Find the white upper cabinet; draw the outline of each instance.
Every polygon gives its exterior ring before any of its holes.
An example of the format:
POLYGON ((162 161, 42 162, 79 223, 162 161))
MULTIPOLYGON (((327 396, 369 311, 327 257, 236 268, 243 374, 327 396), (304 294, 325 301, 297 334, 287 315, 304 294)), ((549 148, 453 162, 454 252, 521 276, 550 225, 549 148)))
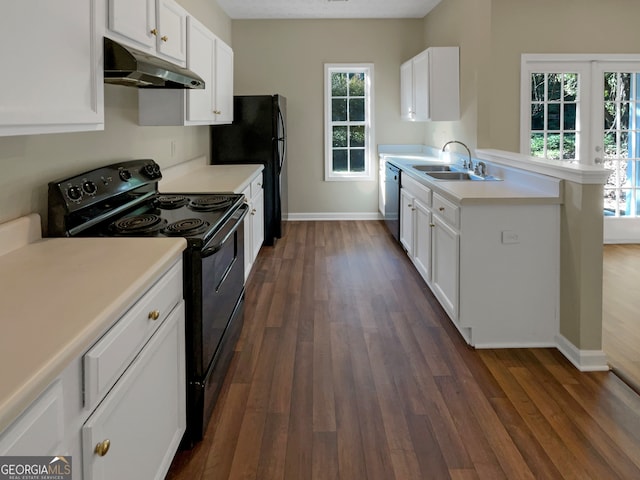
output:
POLYGON ((400 73, 401 77, 401 118, 410 121, 447 121, 458 120, 460 116, 459 85, 459 47, 433 47, 427 49, 401 65, 400 73))
POLYGON ((53 2, 37 2, 37 15, 33 2, 15 1, 3 2, 0 18, 0 55, 3 73, 0 77, 0 136, 98 130, 104 129, 103 97, 103 71, 102 40, 104 20, 103 11, 99 9, 97 0, 57 0, 53 2))
POLYGON ((129 46, 157 56, 184 67, 186 63, 186 21, 188 12, 173 0, 108 0, 108 19, 106 36, 129 46))
POLYGON ((187 20, 187 57, 186 67, 201 77, 205 83, 205 88, 180 90, 168 89, 140 89, 138 96, 139 102, 139 125, 204 125, 233 123, 233 50, 193 17, 189 16, 187 20))

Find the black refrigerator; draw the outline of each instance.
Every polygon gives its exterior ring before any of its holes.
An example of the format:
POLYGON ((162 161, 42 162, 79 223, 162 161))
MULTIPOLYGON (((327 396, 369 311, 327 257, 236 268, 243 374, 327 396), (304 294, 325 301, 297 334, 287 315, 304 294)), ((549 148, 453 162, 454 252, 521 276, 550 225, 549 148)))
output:
POLYGON ((274 245, 275 241, 283 236, 282 219, 287 212, 286 147, 286 98, 280 95, 259 95, 255 96, 234 96, 234 122, 229 125, 216 125, 211 127, 211 158, 213 164, 264 164, 264 206, 265 234, 264 245, 274 245))

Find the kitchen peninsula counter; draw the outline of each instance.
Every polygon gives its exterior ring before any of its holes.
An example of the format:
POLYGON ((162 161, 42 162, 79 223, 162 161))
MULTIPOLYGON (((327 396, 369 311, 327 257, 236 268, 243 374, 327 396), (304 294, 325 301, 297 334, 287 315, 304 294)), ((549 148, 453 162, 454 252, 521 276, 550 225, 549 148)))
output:
MULTIPOLYGON (((0 383, 0 431, 7 427, 72 361, 80 356, 151 287, 163 272, 180 259, 187 242, 182 238, 32 238, 31 243, 14 249, 0 247, 0 303, 2 310, 0 321, 0 364, 4 366, 0 383)), ((40 223, 37 214, 17 220, 27 222, 40 223)), ((0 244, 3 240, 3 232, 0 225, 0 244)))

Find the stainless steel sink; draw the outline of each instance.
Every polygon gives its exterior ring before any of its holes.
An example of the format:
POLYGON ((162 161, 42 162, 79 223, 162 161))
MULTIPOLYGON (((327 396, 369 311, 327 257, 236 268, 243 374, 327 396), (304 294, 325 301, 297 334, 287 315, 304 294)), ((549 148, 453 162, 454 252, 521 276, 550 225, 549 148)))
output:
POLYGON ((485 177, 469 172, 443 171, 434 171, 430 172, 426 172, 427 175, 433 178, 441 180, 468 181, 495 181, 500 179, 490 176, 485 177))
POLYGON ((446 165, 414 165, 411 167, 418 171, 425 172, 444 172, 451 171, 451 170, 450 166, 446 165))

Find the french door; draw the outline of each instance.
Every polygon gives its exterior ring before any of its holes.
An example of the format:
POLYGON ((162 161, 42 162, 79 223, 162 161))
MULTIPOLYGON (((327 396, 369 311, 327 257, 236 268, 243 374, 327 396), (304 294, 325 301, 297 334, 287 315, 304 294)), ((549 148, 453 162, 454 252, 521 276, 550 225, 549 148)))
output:
POLYGON ((602 165, 612 172, 604 186, 603 211, 605 218, 605 243, 640 242, 640 56, 622 55, 602 56, 580 55, 524 55, 522 65, 521 98, 521 153, 563 161, 602 165))

